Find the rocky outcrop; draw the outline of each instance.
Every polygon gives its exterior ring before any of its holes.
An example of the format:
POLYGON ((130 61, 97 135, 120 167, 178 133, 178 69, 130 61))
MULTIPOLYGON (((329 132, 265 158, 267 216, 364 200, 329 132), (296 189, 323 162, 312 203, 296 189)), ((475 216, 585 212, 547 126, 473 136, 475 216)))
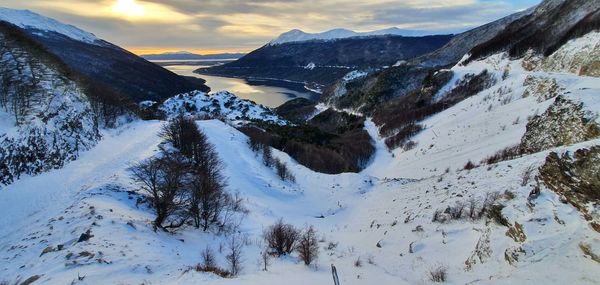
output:
POLYGON ((600 136, 600 129, 592 114, 586 111, 582 103, 576 103, 561 96, 558 96, 548 110, 541 115, 535 116, 528 122, 526 132, 521 141, 520 148, 523 153, 533 153, 555 147, 573 144, 589 140, 600 136))
POLYGON ((557 153, 553 152, 548 155, 545 163, 540 169, 540 180, 551 190, 557 193, 566 201, 583 213, 587 220, 593 220, 597 223, 600 218, 598 211, 600 200, 600 146, 595 146, 588 149, 580 149, 573 153, 569 152, 560 155, 557 153))
POLYGON ((526 89, 523 94, 523 97, 535 96, 538 102, 542 102, 555 97, 563 93, 565 89, 557 83, 556 79, 548 77, 528 75, 524 82, 526 89))

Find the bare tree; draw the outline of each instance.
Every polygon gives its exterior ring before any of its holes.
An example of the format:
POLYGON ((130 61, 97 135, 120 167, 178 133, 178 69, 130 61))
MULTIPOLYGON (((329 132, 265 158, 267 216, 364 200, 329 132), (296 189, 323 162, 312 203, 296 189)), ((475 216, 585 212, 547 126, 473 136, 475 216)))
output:
POLYGON ((261 262, 263 266, 263 271, 268 271, 268 269, 267 269, 270 264, 270 256, 267 249, 265 248, 261 253, 261 262))
POLYGON ((174 153, 167 153, 163 151, 165 156, 161 158, 154 158, 143 161, 130 168, 131 175, 134 181, 138 183, 144 191, 148 193, 151 205, 156 213, 155 226, 165 229, 179 227, 185 223, 185 217, 177 217, 179 221, 168 225, 164 225, 165 221, 170 217, 180 211, 184 203, 183 182, 183 178, 186 172, 186 167, 180 156, 174 153))
POLYGON ((277 174, 282 180, 286 181, 295 182, 295 178, 294 176, 288 168, 286 164, 275 158, 276 159, 273 159, 277 174))
POLYGON ((242 269, 243 255, 242 257, 243 242, 242 237, 238 235, 232 235, 228 242, 228 253, 226 257, 228 262, 230 271, 233 276, 237 276, 242 269))
POLYGON ((214 253, 211 248, 207 246, 202 252, 201 254, 202 260, 202 264, 204 268, 215 268, 217 264, 216 265, 216 261, 214 253))
POLYGON ((289 224, 284 224, 281 218, 277 223, 271 226, 265 231, 263 235, 266 243, 272 254, 279 256, 291 253, 294 249, 299 236, 298 230, 293 226, 289 224))
POLYGON ((263 161, 264 165, 268 167, 272 167, 274 163, 271 147, 267 145, 263 145, 263 161))
POLYGON ((318 241, 316 231, 313 226, 311 226, 304 231, 300 237, 296 250, 297 250, 300 258, 307 266, 317 259, 319 251, 318 241))

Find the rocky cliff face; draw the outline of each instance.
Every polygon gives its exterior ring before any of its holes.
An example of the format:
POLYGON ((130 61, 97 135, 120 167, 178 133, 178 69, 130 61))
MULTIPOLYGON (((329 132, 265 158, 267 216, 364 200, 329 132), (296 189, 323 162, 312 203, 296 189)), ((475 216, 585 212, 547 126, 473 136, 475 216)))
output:
POLYGON ((600 207, 600 167, 600 146, 595 146, 590 148, 580 149, 573 153, 569 152, 561 155, 555 152, 549 154, 544 165, 540 169, 540 179, 548 188, 562 196, 562 198, 583 213, 587 220, 591 221, 591 225, 596 231, 600 232, 600 217, 599 213, 600 207))
POLYGON ((594 115, 586 111, 583 103, 576 103, 561 96, 555 98, 555 102, 541 115, 533 117, 527 124, 527 130, 522 139, 521 144, 521 148, 524 153, 533 153, 559 146, 569 145, 589 140, 600 136, 600 129, 595 120, 594 115))

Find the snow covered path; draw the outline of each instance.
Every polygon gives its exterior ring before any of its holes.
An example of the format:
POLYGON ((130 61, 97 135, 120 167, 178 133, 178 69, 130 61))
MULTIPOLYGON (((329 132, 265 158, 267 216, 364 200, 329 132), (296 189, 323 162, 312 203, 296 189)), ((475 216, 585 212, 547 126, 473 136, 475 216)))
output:
POLYGON ((30 226, 31 221, 35 220, 46 219, 56 214, 72 203, 74 195, 97 184, 101 184, 110 181, 112 174, 122 171, 128 167, 132 162, 151 156, 160 140, 156 134, 163 122, 156 121, 131 123, 120 129, 104 133, 103 138, 95 148, 82 154, 78 160, 67 164, 63 169, 55 170, 33 177, 24 177, 13 184, 0 191, 0 218, 0 239, 4 239, 16 232, 22 232, 22 228, 30 226))

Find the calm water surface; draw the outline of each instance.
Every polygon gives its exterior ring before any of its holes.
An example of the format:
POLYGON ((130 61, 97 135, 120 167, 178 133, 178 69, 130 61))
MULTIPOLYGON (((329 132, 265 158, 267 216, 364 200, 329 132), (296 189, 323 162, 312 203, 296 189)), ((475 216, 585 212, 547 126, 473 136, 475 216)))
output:
POLYGON ((259 104, 274 108, 279 106, 288 101, 300 97, 314 100, 318 99, 319 94, 306 90, 303 84, 276 80, 256 80, 220 77, 195 74, 193 71, 201 67, 197 65, 172 65, 164 67, 180 75, 197 77, 206 80, 206 85, 210 87, 213 92, 225 90, 235 94, 241 98, 251 100, 259 104))

